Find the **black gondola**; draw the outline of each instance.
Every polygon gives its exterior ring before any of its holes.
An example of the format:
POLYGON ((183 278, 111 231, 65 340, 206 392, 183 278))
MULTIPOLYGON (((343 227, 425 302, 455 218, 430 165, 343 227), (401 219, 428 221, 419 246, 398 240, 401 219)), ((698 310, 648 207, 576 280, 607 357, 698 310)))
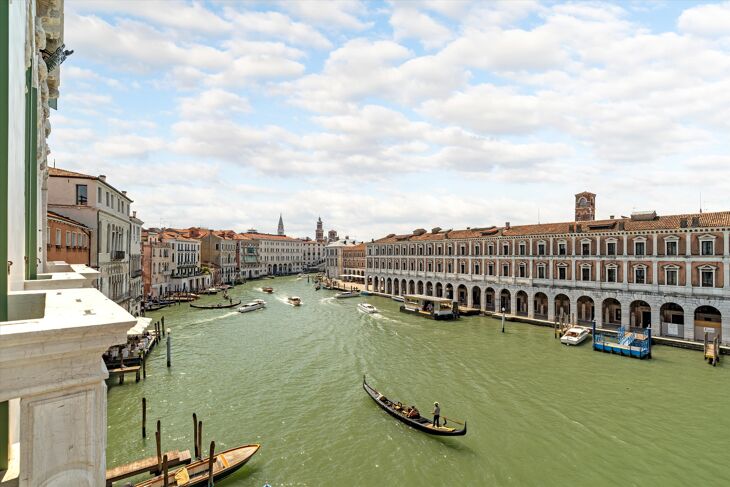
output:
POLYGON ((190 307, 198 309, 224 309, 236 307, 240 305, 242 301, 238 300, 240 301, 233 303, 222 304, 204 305, 198 305, 190 304, 190 307))
POLYGON ((408 418, 402 406, 400 411, 395 407, 401 403, 391 401, 368 384, 364 375, 363 377, 363 388, 376 403, 390 415, 408 425, 418 430, 428 434, 440 436, 464 436, 467 432, 467 426, 465 421, 462 429, 458 430, 445 426, 433 427, 431 419, 420 416, 417 418, 408 418))

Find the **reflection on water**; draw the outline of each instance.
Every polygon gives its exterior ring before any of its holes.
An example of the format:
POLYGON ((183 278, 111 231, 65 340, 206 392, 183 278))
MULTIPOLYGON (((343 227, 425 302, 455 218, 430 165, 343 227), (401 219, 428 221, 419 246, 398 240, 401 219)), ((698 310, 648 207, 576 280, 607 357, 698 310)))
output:
MULTIPOLYGON (((148 398, 148 432, 161 418, 164 450, 192 448, 192 412, 203 420, 203 444, 215 439, 218 451, 251 441, 264 445, 248 466, 218 485, 342 485, 654 485, 690 485, 727 478, 724 466, 727 449, 722 432, 730 429, 730 372, 723 366, 707 367, 698 353, 656 346, 650 362, 591 352, 589 344, 569 349, 552 338, 552 329, 508 323, 504 335, 497 320, 468 316, 457 322, 437 322, 397 312, 400 303, 374 296, 334 300, 332 291, 315 291, 305 279, 279 278, 266 282, 276 289, 264 310, 243 314, 228 310, 194 310, 183 304, 157 312, 173 331, 173 368, 166 369, 164 346, 157 348, 149 359, 146 381, 109 386, 108 467, 155 454, 154 438, 141 439, 141 397, 148 398), (468 419, 470 433, 462 438, 429 437, 387 417, 361 389, 362 374, 381 392, 418 406, 424 414, 439 400, 443 415, 468 419), (358 312, 357 304, 366 300, 381 311, 372 315, 358 312), (301 296, 304 304, 296 309, 285 302, 289 295, 301 296)), ((261 297, 261 282, 235 287, 230 296, 248 302, 261 297)), ((201 302, 216 302, 216 296, 207 296, 201 302)))

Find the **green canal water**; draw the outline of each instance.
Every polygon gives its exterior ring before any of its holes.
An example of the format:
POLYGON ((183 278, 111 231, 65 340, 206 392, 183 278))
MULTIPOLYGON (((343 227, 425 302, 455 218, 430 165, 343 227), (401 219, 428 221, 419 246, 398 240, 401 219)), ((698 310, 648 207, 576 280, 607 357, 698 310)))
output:
MULTIPOLYGON (((269 304, 265 310, 242 314, 229 310, 194 310, 184 305, 154 313, 155 320, 164 315, 172 334, 172 369, 165 368, 165 346, 156 348, 148 360, 146 381, 108 385, 108 468, 155 453, 154 421, 162 419, 163 450, 193 448, 192 412, 202 419, 204 445, 215 439, 217 451, 244 443, 262 443, 262 448, 246 467, 217 485, 228 486, 325 486, 638 485, 727 485, 730 481, 730 371, 726 362, 715 368, 703 363, 700 353, 655 346, 652 360, 641 361, 592 351, 589 343, 569 349, 553 339, 551 329, 509 322, 503 334, 496 319, 466 316, 457 322, 436 322, 400 313, 396 301, 375 297, 334 300, 332 291, 315 291, 306 279, 281 278, 239 285, 231 294, 245 302, 262 297, 269 304), (378 408, 360 387, 364 372, 372 385, 393 399, 416 404, 422 412, 430 412, 432 402, 440 401, 443 416, 468 419, 468 435, 460 438, 432 438, 396 421, 378 408), (148 440, 141 439, 141 397, 148 400, 148 440), (381 309, 381 315, 363 315, 355 306, 364 299, 381 309), (298 309, 285 303, 286 295, 301 295, 304 304, 298 309), (260 291, 261 285, 273 285, 276 294, 266 295, 260 291)), ((206 297, 198 302, 213 302, 222 298, 206 297)))

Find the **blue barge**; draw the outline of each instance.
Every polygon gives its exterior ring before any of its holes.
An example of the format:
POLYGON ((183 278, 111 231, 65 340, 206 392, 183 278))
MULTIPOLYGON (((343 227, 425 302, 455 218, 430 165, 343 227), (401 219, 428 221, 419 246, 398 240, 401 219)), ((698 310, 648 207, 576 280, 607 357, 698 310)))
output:
POLYGON ((593 350, 622 355, 640 359, 651 358, 651 328, 632 328, 624 326, 620 327, 616 337, 608 337, 602 333, 597 333, 595 321, 593 323, 593 350))

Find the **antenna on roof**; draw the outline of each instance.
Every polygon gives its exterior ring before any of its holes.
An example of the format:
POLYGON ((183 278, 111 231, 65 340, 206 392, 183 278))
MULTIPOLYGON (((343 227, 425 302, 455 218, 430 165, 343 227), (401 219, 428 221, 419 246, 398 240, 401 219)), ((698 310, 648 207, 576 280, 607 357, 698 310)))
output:
POLYGON ((702 194, 700 190, 699 197, 699 212, 701 215, 702 211, 702 194))

